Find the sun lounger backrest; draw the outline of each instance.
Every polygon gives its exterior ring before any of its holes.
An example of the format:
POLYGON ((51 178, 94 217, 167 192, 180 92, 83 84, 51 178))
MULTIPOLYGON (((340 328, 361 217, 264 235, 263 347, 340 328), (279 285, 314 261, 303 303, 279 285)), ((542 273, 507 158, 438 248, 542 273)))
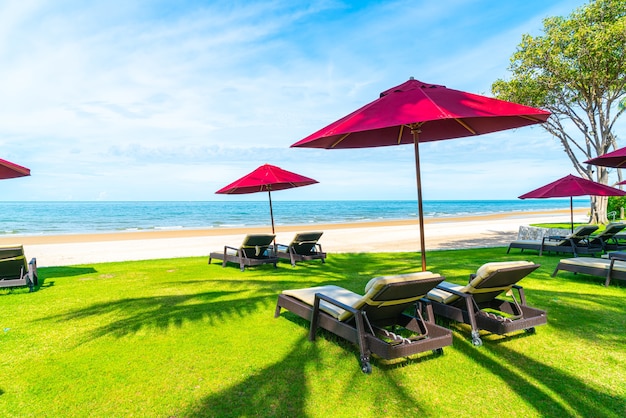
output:
POLYGON ((271 244, 275 236, 270 234, 251 234, 246 236, 241 247, 241 251, 249 258, 259 258, 263 256, 265 252, 271 244))
POLYGON ((299 233, 295 236, 290 245, 292 247, 296 254, 305 255, 311 253, 314 249, 323 232, 308 232, 304 233, 299 233))
POLYGON ((581 225, 575 229, 572 233, 568 235, 567 239, 568 238, 576 242, 589 238, 589 235, 596 231, 599 227, 596 225, 581 225))
MULTIPOLYGON (((370 320, 378 321, 384 318, 395 318, 408 307, 423 297, 433 288, 444 280, 440 275, 426 271, 422 272, 390 276, 383 276, 374 278, 369 281, 365 288, 365 294, 356 302, 350 305, 356 309, 364 309, 370 320)), ((339 320, 344 321, 351 317, 350 312, 345 312, 339 316, 339 320)))
POLYGON ((428 297, 436 301, 447 304, 463 303, 460 296, 444 290, 449 289, 462 293, 471 294, 477 303, 494 299, 499 295, 511 289, 513 285, 531 272, 538 268, 541 265, 526 261, 511 261, 509 262, 493 262, 487 263, 480 267, 474 276, 467 285, 463 286, 447 282, 441 284, 442 289, 434 289, 429 293, 428 297))
POLYGON ((0 249, 0 279, 20 279, 24 273, 28 271, 28 267, 22 246, 2 246, 0 249))
POLYGON ((474 300, 478 303, 494 299, 498 295, 508 291, 514 285, 533 271, 540 267, 539 265, 526 261, 515 261, 513 262, 500 262, 488 263, 484 265, 477 271, 476 275, 466 287, 466 292, 473 294, 474 300))
POLYGON ((625 228, 626 228, 626 224, 622 223, 609 223, 604 230, 600 233, 596 235, 592 235, 589 237, 591 243, 595 243, 600 240, 604 240, 604 242, 608 241, 625 228))

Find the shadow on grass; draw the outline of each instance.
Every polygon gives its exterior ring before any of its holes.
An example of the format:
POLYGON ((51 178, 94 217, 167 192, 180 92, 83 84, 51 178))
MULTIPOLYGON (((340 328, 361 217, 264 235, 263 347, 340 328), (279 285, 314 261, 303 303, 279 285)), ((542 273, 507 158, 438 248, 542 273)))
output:
POLYGON ((108 315, 117 318, 97 328, 88 335, 87 339, 94 339, 108 335, 120 337, 136 333, 142 329, 154 329, 165 330, 172 326, 179 327, 186 321, 195 321, 206 320, 212 325, 222 320, 237 318, 244 318, 268 304, 268 295, 231 300, 229 296, 238 293, 234 291, 217 291, 194 294, 129 298, 95 304, 69 313, 48 317, 44 321, 61 322, 71 320, 79 320, 91 317, 104 317, 108 315))
POLYGON ((484 345, 479 348, 472 346, 471 342, 456 339, 455 346, 458 350, 489 371, 500 378, 503 383, 516 393, 543 416, 617 416, 608 404, 604 412, 599 411, 596 405, 590 405, 585 398, 612 400, 611 397, 590 387, 583 382, 554 368, 538 362, 518 353, 512 354, 508 348, 490 345, 484 345), (484 352, 486 351, 497 356, 506 357, 501 361, 496 361, 484 352))
POLYGON ((547 365, 518 352, 512 352, 509 347, 487 344, 479 348, 473 347, 470 342, 460 341, 455 346, 474 361, 501 378, 504 383, 536 409, 543 416, 590 416, 621 417, 624 411, 624 400, 605 392, 596 390, 579 379, 563 371, 547 365), (502 360, 496 361, 484 352, 485 350, 502 360))
POLYGON ((253 416, 273 416, 296 417, 306 416, 305 409, 305 403, 308 393, 306 377, 306 368, 309 363, 315 364, 318 360, 318 354, 316 346, 303 337, 298 340, 291 351, 279 361, 251 375, 244 380, 222 391, 207 397, 187 411, 183 412, 180 416, 191 417, 204 417, 209 416, 230 417, 253 416))
MULTIPOLYGON (((246 378, 241 382, 207 397, 180 415, 187 417, 204 417, 208 416, 231 417, 254 416, 283 417, 300 417, 309 416, 306 410, 307 400, 313 396, 309 389, 308 374, 314 374, 321 366, 322 362, 317 343, 308 341, 306 332, 294 345, 290 352, 279 361, 246 378)), ((415 405, 410 412, 420 414, 419 401, 415 399, 400 385, 383 376, 389 382, 384 386, 390 390, 381 392, 378 400, 382 406, 391 399, 398 403, 415 405)), ((355 359, 353 372, 348 371, 350 376, 344 380, 353 382, 360 378, 367 379, 374 377, 362 374, 357 359, 355 359)), ((353 394, 347 394, 355 389, 350 385, 344 385, 347 398, 353 394)))
POLYGON ((626 344, 626 335, 624 331, 626 324, 626 306, 623 295, 612 295, 596 293, 585 293, 581 291, 573 291, 569 292, 552 290, 546 291, 534 289, 532 298, 547 308, 549 325, 562 332, 571 334, 573 338, 584 339, 593 342, 611 337, 618 343, 626 344))
POLYGON ((63 266, 58 267, 50 267, 38 268, 38 274, 39 278, 48 279, 52 278, 71 277, 88 274, 96 273, 97 271, 94 267, 63 266))

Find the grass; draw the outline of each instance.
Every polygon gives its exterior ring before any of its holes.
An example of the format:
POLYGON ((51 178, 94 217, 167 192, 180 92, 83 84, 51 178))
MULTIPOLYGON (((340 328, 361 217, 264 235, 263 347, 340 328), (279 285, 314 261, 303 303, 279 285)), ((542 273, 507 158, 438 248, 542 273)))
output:
POLYGON ((548 311, 548 325, 537 327, 537 334, 483 335, 483 347, 472 346, 467 326, 453 323, 454 346, 444 348, 444 356, 421 355, 395 366, 374 361, 372 375, 361 374, 355 347, 324 331, 313 344, 307 340, 308 323, 287 312, 273 319, 276 297, 280 290, 331 283, 360 292, 372 276, 419 271, 419 257, 414 253, 332 254, 325 265, 318 263, 256 267, 241 273, 237 267, 207 266, 205 257, 46 268, 39 268, 42 284, 33 294, 24 289, 0 290, 0 410, 5 417, 107 416, 128 417, 354 416, 366 417, 422 415, 464 417, 510 415, 529 417, 558 416, 626 417, 626 285, 617 282, 606 289, 601 278, 563 273, 549 277, 560 257, 516 253, 507 255, 503 248, 433 251, 428 254, 428 268, 460 284, 484 262, 527 258, 543 266, 522 281, 530 305, 548 311))

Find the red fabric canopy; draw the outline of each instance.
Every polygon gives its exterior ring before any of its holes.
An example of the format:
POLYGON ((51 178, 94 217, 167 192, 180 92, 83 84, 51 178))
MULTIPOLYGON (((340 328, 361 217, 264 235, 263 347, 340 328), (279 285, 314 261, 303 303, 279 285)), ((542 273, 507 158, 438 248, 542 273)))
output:
POLYGON ((318 181, 280 168, 269 164, 265 164, 239 179, 215 192, 218 194, 243 194, 260 192, 281 190, 318 183, 318 181))
POLYGON ((571 174, 560 179, 534 190, 520 196, 519 199, 536 198, 543 198, 566 197, 591 195, 598 196, 621 196, 626 195, 626 192, 621 190, 582 178, 571 175, 571 174))
POLYGON ((283 169, 269 164, 265 164, 230 184, 215 192, 217 194, 244 194, 268 191, 272 233, 275 232, 271 195, 271 191, 281 190, 319 183, 318 181, 283 169))
POLYGON ((378 99, 295 143, 291 147, 330 148, 355 148, 372 147, 414 143, 411 127, 418 128, 419 142, 424 142, 478 135, 545 122, 550 115, 547 111, 448 88, 444 86, 424 83, 413 78, 404 83, 381 93, 378 99))
POLYGON ((21 177, 30 175, 30 170, 27 168, 2 159, 0 159, 0 179, 7 179, 21 177))
POLYGON ((414 144, 415 152, 416 176, 422 270, 426 270, 424 228, 418 143, 478 135, 545 122, 551 114, 547 111, 448 88, 444 86, 425 83, 412 78, 402 84, 382 92, 379 98, 320 130, 293 144, 292 147, 327 148, 357 148, 387 146, 403 144, 414 144))
POLYGON ((626 167, 626 147, 624 147, 609 153, 588 160, 584 162, 590 164, 607 167, 621 168, 626 167))

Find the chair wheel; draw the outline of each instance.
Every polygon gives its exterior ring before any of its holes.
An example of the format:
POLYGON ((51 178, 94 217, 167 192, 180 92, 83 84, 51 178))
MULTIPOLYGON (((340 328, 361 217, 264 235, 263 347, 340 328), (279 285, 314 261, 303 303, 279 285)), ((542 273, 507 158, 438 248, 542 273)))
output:
POLYGON ((476 337, 472 339, 472 344, 477 347, 479 347, 483 345, 482 339, 478 337, 476 337))
POLYGON ((536 331, 534 327, 530 327, 532 328, 525 329, 524 331, 529 334, 535 334, 536 331))
POLYGON ((433 350, 433 354, 439 356, 443 355, 444 351, 443 352, 443 348, 440 348, 433 350))
POLYGON ((368 362, 363 362, 361 366, 361 371, 366 374, 371 374, 372 370, 371 364, 368 362))

